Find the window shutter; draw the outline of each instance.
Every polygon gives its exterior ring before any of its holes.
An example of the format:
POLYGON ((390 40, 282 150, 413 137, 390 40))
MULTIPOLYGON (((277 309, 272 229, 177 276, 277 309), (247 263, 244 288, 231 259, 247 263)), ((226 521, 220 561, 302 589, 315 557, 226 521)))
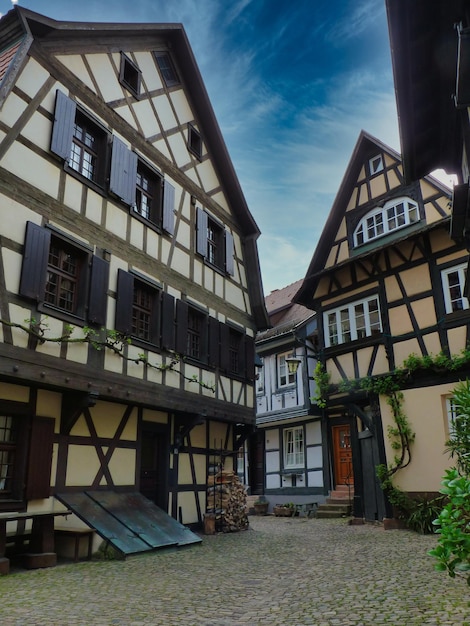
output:
POLYGON ((247 380, 251 381, 255 381, 255 342, 253 337, 246 335, 244 338, 245 364, 245 376, 247 380))
POLYGON ((53 443, 55 420, 50 418, 41 418, 35 417, 32 422, 26 486, 25 496, 27 500, 47 498, 50 494, 51 473, 53 449, 53 443))
POLYGON ((110 177, 110 191, 120 198, 124 202, 131 207, 135 203, 137 172, 137 155, 133 152, 118 138, 114 136, 112 146, 112 153, 110 177))
POLYGON ((220 326, 220 366, 222 370, 226 373, 228 373, 230 369, 230 357, 229 353, 230 337, 230 329, 228 325, 221 323, 220 326))
POLYGON ((173 236, 174 233, 174 217, 175 195, 175 188, 165 179, 163 194, 163 220, 162 225, 164 230, 173 236))
POLYGON ((219 348, 220 342, 220 325, 219 321, 212 317, 209 317, 209 365, 213 367, 218 367, 220 362, 220 352, 219 348))
POLYGON ((155 294, 153 299, 150 326, 150 340, 153 345, 158 346, 160 345, 160 306, 161 290, 155 290, 155 294))
POLYGON ((130 335, 132 330, 132 312, 134 289, 134 277, 129 273, 121 269, 118 270, 117 291, 116 311, 115 320, 115 329, 119 332, 125 335, 130 335))
POLYGON ((176 352, 183 355, 187 354, 188 321, 188 306, 186 302, 182 300, 177 300, 176 305, 176 352))
POLYGON ((109 262, 94 255, 92 258, 91 271, 90 291, 88 307, 88 322, 99 325, 106 325, 107 300, 109 276, 109 262))
POLYGON ((201 254, 205 258, 207 255, 207 234, 208 218, 207 213, 198 207, 197 210, 197 242, 196 249, 197 253, 201 254))
POLYGON ((166 292, 162 292, 162 318, 161 322, 162 338, 162 347, 171 350, 175 350, 175 326, 174 297, 166 292))
POLYGON ((76 103, 59 90, 57 90, 55 107, 54 120, 51 141, 51 151, 68 161, 70 157, 75 119, 76 111, 76 103))
POLYGON ((225 262, 226 272, 231 275, 234 275, 234 241, 233 236, 227 229, 225 232, 225 262))
POLYGON ((27 222, 22 270, 21 274, 19 291, 20 295, 39 301, 43 299, 46 281, 47 267, 51 235, 50 230, 43 228, 32 222, 27 222))

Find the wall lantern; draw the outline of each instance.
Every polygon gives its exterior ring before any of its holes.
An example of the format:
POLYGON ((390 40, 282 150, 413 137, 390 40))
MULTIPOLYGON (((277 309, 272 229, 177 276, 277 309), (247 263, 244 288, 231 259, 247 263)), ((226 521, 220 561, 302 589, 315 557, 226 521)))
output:
POLYGON ((299 366, 301 362, 301 358, 294 356, 290 356, 292 357, 286 357, 285 359, 286 365, 287 363, 289 373, 294 374, 296 374, 299 366))

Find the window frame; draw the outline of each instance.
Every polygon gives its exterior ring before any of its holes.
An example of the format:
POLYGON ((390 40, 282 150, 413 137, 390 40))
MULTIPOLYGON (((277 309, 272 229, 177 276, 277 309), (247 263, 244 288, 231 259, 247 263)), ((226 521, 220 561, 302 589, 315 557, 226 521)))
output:
POLYGON ((283 389, 291 387, 296 385, 297 379, 297 372, 293 373, 289 372, 288 365, 285 359, 293 355, 291 352, 284 352, 276 355, 277 383, 278 389, 283 389), (285 382, 282 382, 283 378, 285 378, 285 382))
POLYGON ((134 215, 146 222, 159 229, 162 227, 163 219, 164 178, 161 174, 151 167, 141 159, 137 159, 136 182, 136 187, 135 204, 131 207, 134 215), (148 216, 144 215, 138 208, 139 200, 144 194, 151 197, 151 204, 148 216), (150 189, 149 193, 144 189, 142 184, 140 184, 140 180, 144 174, 146 174, 150 189))
POLYGON ((383 207, 376 207, 363 215, 353 232, 353 247, 357 248, 392 233, 407 227, 420 221, 419 203, 408 197, 404 197, 395 198, 386 202, 383 207), (401 205, 403 205, 403 222, 393 227, 389 226, 392 219, 397 220, 397 215, 391 216, 388 215, 391 210, 395 210, 401 205), (416 214, 416 219, 410 219, 412 214, 416 214))
POLYGON ((190 361, 200 364, 207 364, 210 359, 209 353, 210 349, 209 342, 209 317, 208 312, 186 300, 176 300, 176 352, 182 355, 190 361), (197 319, 201 322, 196 335, 194 328, 190 327, 190 318, 197 319), (199 354, 195 355, 191 348, 192 340, 198 338, 199 354))
POLYGON ((95 254, 91 248, 73 238, 50 225, 43 227, 27 221, 19 291, 20 296, 36 301, 39 312, 49 313, 53 312, 55 317, 74 323, 86 322, 90 324, 105 325, 109 282, 109 262, 95 254), (49 268, 49 256, 51 244, 54 240, 65 249, 74 249, 81 258, 81 275, 79 280, 77 296, 78 300, 73 311, 66 310, 46 301, 46 287, 49 268))
POLYGON ((188 149, 198 160, 202 160, 203 152, 203 142, 201 133, 197 130, 193 124, 189 123, 188 126, 188 140, 187 145, 188 149))
POLYGON ((137 64, 122 51, 121 52, 119 81, 123 87, 129 91, 134 96, 139 100, 140 96, 142 73, 137 64), (129 80, 129 73, 131 81, 129 80))
POLYGON ((466 281, 467 263, 461 263, 441 270, 441 282, 444 301, 444 305, 446 314, 451 314, 466 310, 470 308, 470 302, 464 294, 466 281), (458 285, 450 285, 449 280, 449 275, 453 273, 457 273, 458 279, 458 285), (453 298, 451 292, 453 287, 458 287, 460 294, 457 298, 453 298), (454 308, 453 303, 461 300, 462 306, 460 307, 454 308))
POLYGON ((265 395, 265 371, 264 358, 259 356, 259 358, 261 365, 257 365, 257 370, 255 378, 255 389, 256 395, 265 395))
POLYGON ((303 425, 283 429, 282 442, 283 440, 283 469, 286 470, 303 469, 305 466, 305 430, 303 425), (288 457, 294 457, 293 461, 288 457), (300 438, 295 436, 301 434, 300 438), (300 441, 300 450, 298 449, 300 441), (292 451, 288 450, 292 447, 292 451))
POLYGON ((206 211, 200 207, 196 207, 196 252, 202 256, 208 265, 217 271, 233 276, 234 274, 234 255, 235 251, 234 242, 234 238, 231 232, 218 220, 206 211), (216 260, 221 264, 214 264, 213 260, 213 256, 209 254, 209 226, 212 225, 213 229, 219 231, 221 236, 218 243, 220 257, 216 260))
POLYGON ((166 87, 172 87, 180 85, 180 80, 170 53, 166 51, 154 51, 153 54, 162 80, 166 87))
POLYGON ((369 173, 372 177, 373 176, 383 171, 384 169, 384 159, 383 154, 380 153, 375 155, 369 159, 369 173), (375 161, 379 161, 378 162, 377 166, 374 167, 374 163, 375 161))
POLYGON ((327 348, 348 343, 352 341, 361 340, 383 332, 379 295, 372 295, 365 298, 344 304, 338 307, 324 311, 323 316, 325 348, 327 348), (377 313, 378 317, 379 331, 375 330, 376 322, 371 323, 371 312, 368 304, 372 302, 376 302, 377 308, 372 313, 377 313), (363 306, 363 325, 359 327, 357 321, 360 316, 356 310, 358 306, 363 306), (358 328, 365 331, 363 335, 359 337, 358 328), (335 320, 330 323, 330 316, 334 316, 335 320), (331 341, 335 336, 338 341, 331 341), (336 332, 330 332, 334 328, 336 332), (343 315, 346 311, 347 315, 343 315))

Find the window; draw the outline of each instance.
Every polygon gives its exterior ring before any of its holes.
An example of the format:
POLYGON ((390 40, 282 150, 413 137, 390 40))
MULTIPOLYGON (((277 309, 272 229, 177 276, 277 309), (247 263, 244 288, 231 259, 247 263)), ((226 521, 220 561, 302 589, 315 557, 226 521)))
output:
POLYGON ((303 427, 298 427, 290 428, 284 430, 284 469, 304 467, 304 436, 303 427))
POLYGON ((284 387, 295 384, 296 380, 296 374, 289 372, 288 366, 285 358, 292 355, 289 353, 277 355, 278 382, 278 388, 284 387))
POLYGON ((260 357, 261 366, 257 366, 256 371, 256 394, 260 395, 264 394, 265 386, 265 373, 264 362, 262 358, 260 357))
POLYGON ((377 155, 375 156, 369 160, 369 169, 370 175, 373 175, 378 173, 383 170, 383 159, 382 155, 377 155))
POLYGON ((203 256, 207 263, 220 270, 232 275, 234 274, 234 244, 233 235, 211 216, 200 208, 197 208, 197 252, 203 256))
POLYGON ((17 440, 14 419, 10 416, 0 415, 0 496, 11 495, 14 474, 16 451, 16 444, 17 440))
POLYGON ((441 274, 446 313, 451 313, 469 308, 469 300, 464 296, 467 270, 467 264, 465 263, 442 271, 441 274))
POLYGON ((202 159, 202 139, 200 134, 192 125, 188 125, 188 148, 198 159, 202 159))
POLYGON ((135 211, 141 216, 154 224, 160 225, 162 217, 162 179, 154 172, 147 167, 139 160, 137 167, 136 190, 136 198, 135 211))
POLYGON ((358 301, 324 313, 325 343, 326 347, 345 343, 383 332, 382 331, 378 298, 374 296, 362 301, 358 301))
POLYGON ((104 187, 106 178, 107 145, 108 133, 102 126, 83 111, 77 107, 76 103, 61 92, 57 91, 56 98, 55 115, 51 143, 51 150, 63 159, 70 169, 100 187, 104 187))
POLYGON ((137 275, 118 269, 118 276, 115 326, 116 330, 126 336, 131 336, 135 339, 158 346, 160 345, 160 330, 161 316, 160 312, 161 292, 159 288, 141 279, 137 275))
POLYGON ((205 342, 205 329, 207 322, 206 315, 205 315, 194 309, 188 308, 188 322, 187 345, 186 354, 191 357, 197 360, 201 360, 204 354, 205 342))
POLYGON ((244 336, 243 334, 234 329, 230 328, 229 331, 229 364, 230 362, 229 373, 237 375, 242 375, 245 364, 243 359, 244 355, 242 353, 243 340, 244 336))
POLYGON ((353 235, 353 240, 354 246, 359 246, 367 242, 419 221, 419 211, 417 203, 408 198, 400 198, 387 202, 383 208, 375 208, 363 217, 356 228, 353 235))
POLYGON ((161 74, 164 82, 167 87, 178 85, 180 82, 171 58, 169 54, 165 52, 155 52, 154 54, 161 74))
POLYGON ((109 263, 96 255, 88 248, 51 228, 44 228, 28 221, 26 231, 23 261, 20 283, 20 295, 37 301, 39 310, 49 312, 54 309, 54 313, 72 317, 74 322, 78 318, 93 323, 102 325, 106 323, 106 312, 109 269, 109 263))
POLYGON ((130 91, 134 96, 138 97, 140 93, 141 79, 141 73, 136 64, 123 53, 121 53, 121 57, 120 74, 119 79, 122 85, 130 91))
MULTIPOLYGON (((176 350, 179 354, 204 363, 211 362, 209 342, 209 321, 207 313, 183 300, 177 300, 176 305, 176 350)), ((213 357, 218 361, 218 339, 219 327, 217 322, 211 330, 211 340, 214 351, 213 357)))
POLYGON ((446 397, 446 415, 447 419, 446 430, 448 436, 450 436, 454 429, 455 421, 457 417, 457 408, 453 397, 446 397))

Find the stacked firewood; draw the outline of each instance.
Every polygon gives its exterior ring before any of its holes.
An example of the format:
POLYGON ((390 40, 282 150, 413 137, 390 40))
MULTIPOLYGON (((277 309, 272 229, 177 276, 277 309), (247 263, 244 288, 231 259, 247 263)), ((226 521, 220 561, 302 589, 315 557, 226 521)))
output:
POLYGON ((222 532, 236 532, 240 530, 244 530, 248 528, 248 520, 246 508, 246 492, 236 472, 223 470, 208 476, 207 499, 207 514, 211 514, 215 516, 215 530, 222 532))

